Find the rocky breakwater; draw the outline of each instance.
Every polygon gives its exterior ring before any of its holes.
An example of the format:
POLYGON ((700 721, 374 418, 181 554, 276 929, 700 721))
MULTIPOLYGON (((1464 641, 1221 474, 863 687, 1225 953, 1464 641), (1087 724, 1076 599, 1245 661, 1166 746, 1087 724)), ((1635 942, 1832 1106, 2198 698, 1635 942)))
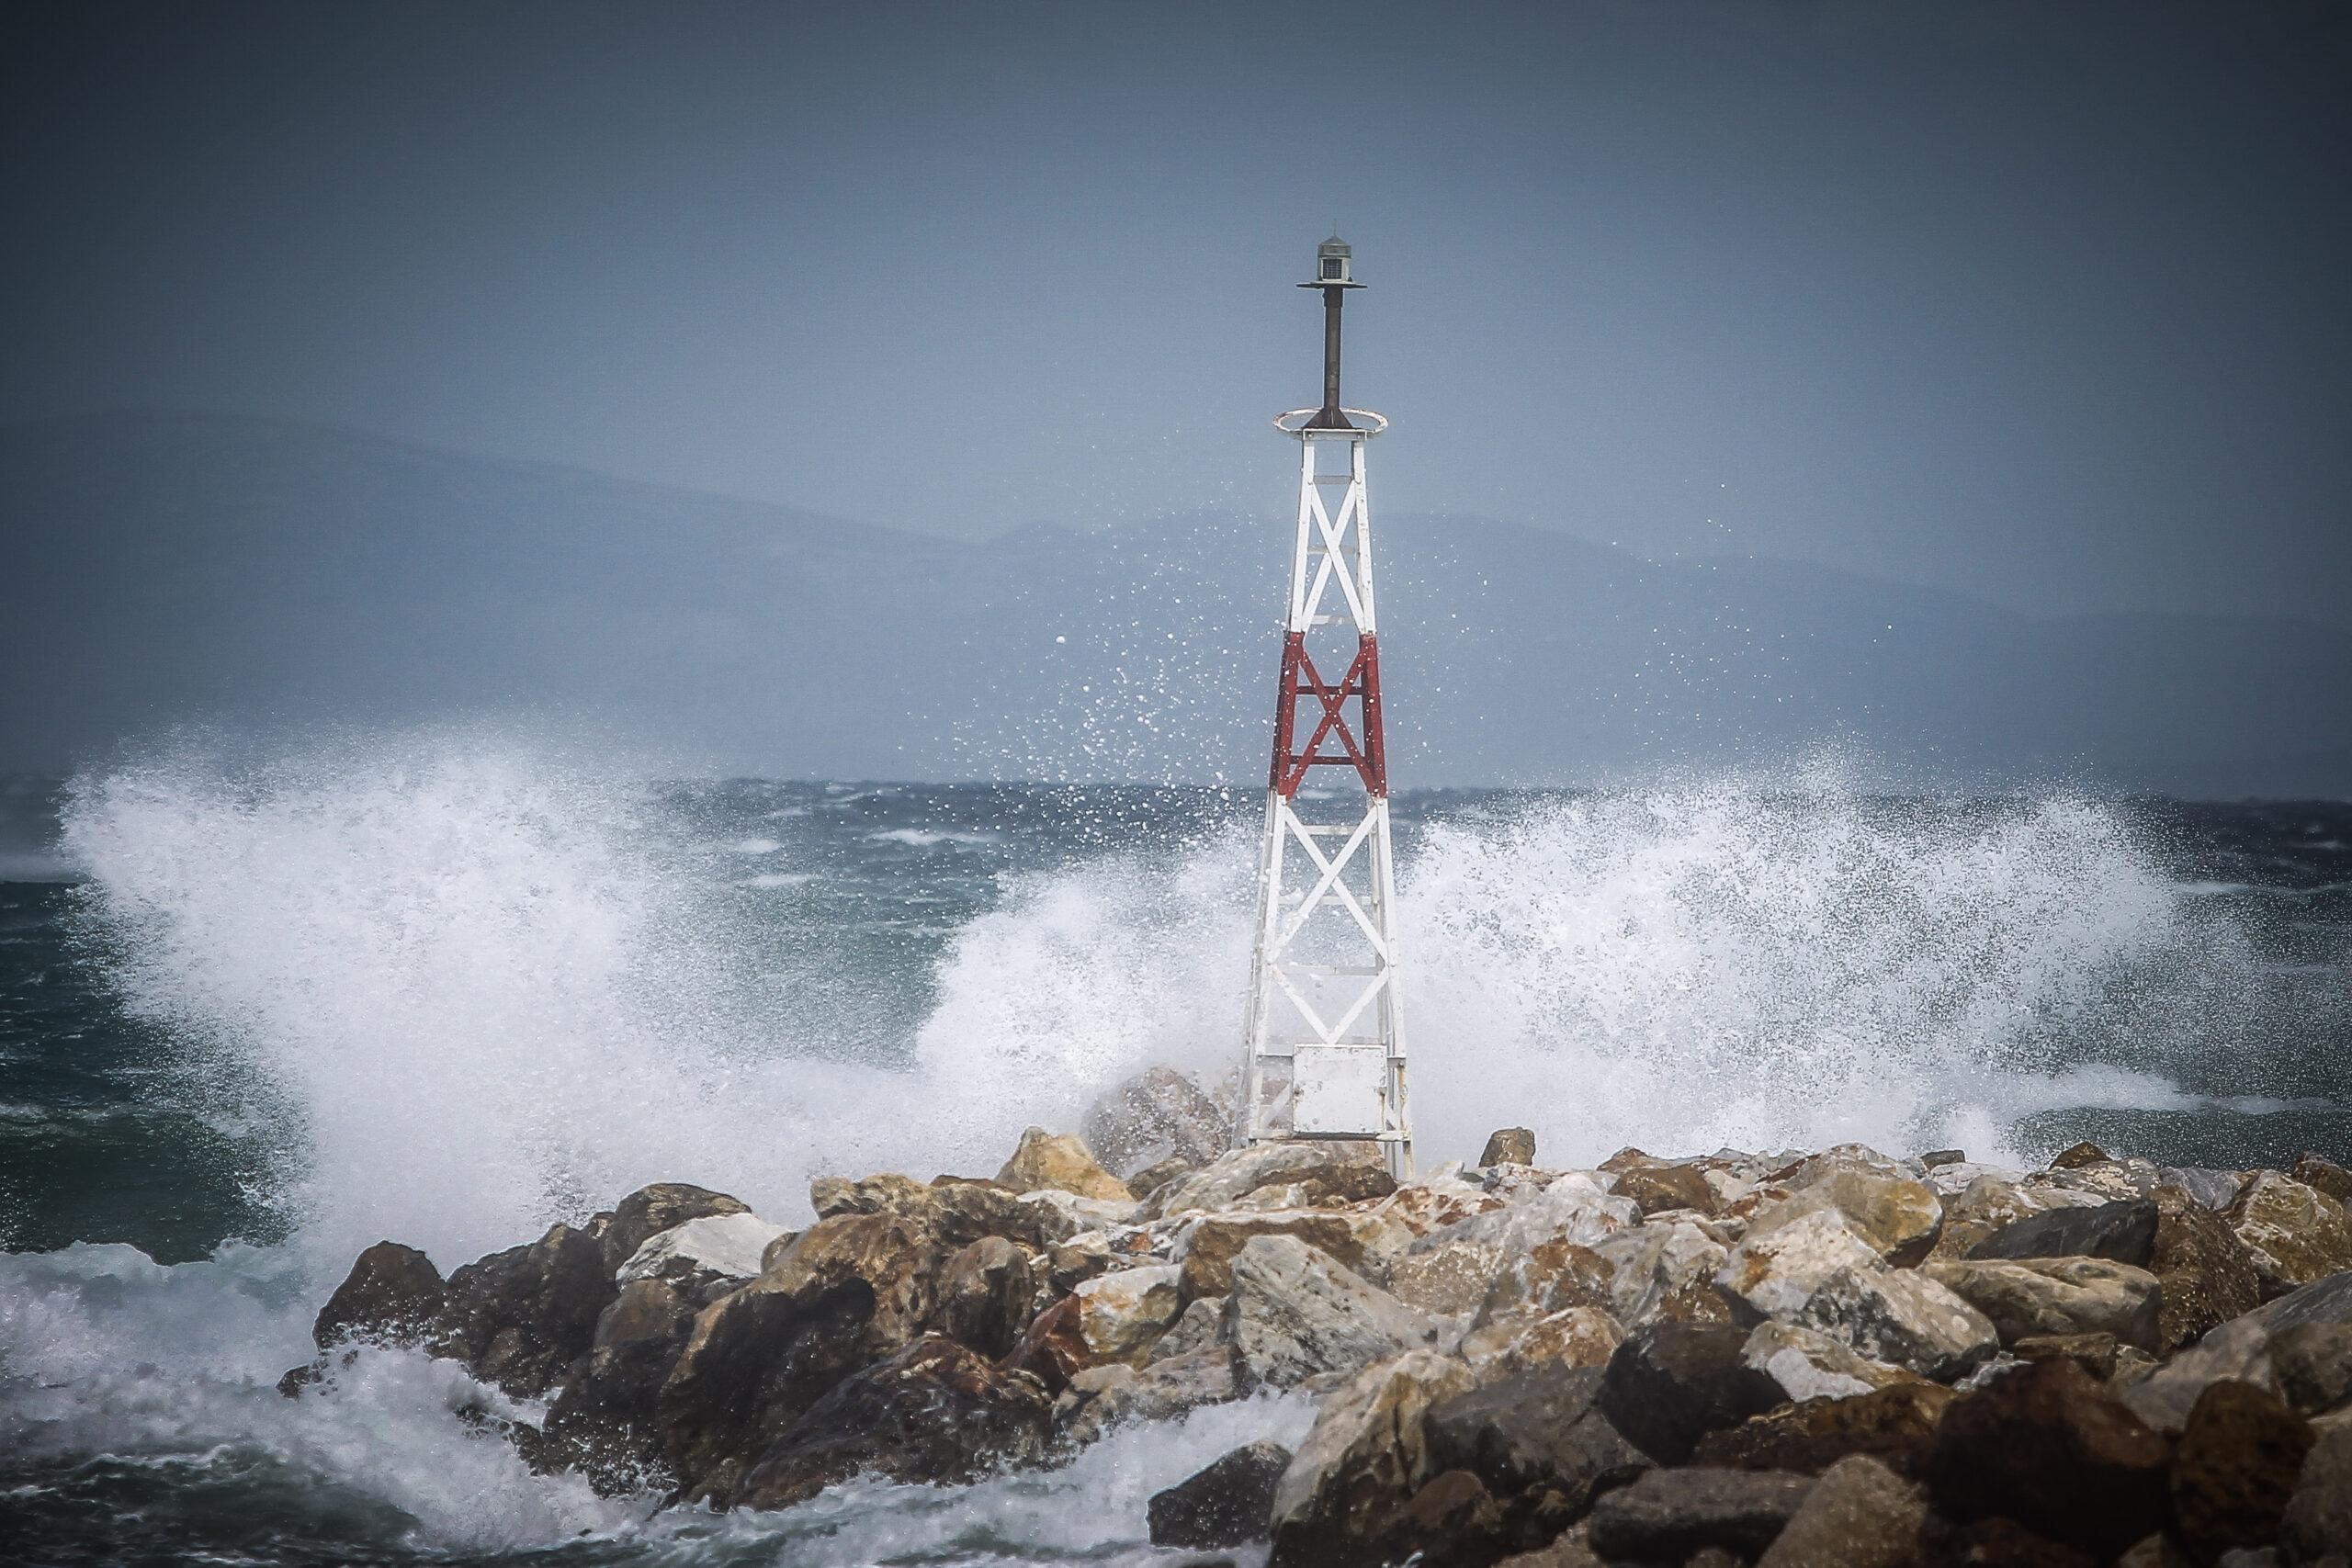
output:
POLYGON ((1358 1145, 1298 1144, 1219 1153, 1217 1108, 1173 1073, 1128 1084, 1077 1138, 1032 1129, 995 1177, 820 1179, 806 1230, 784 1230, 719 1192, 668 1184, 449 1273, 391 1241, 368 1249, 318 1316, 319 1357, 284 1380, 290 1397, 334 1397, 340 1370, 372 1342, 456 1359, 509 1398, 480 1409, 536 1467, 577 1469, 603 1490, 716 1507, 785 1507, 858 1473, 935 1483, 1061 1461, 1114 1428, 1281 1390, 1317 1404, 1297 1451, 1255 1442, 1152 1499, 1150 1538, 1173 1549, 1264 1551, 1274 1568, 1652 1565, 2218 1564, 2352 1567, 2352 1176, 2313 1158, 2285 1173, 2171 1169, 2081 1146, 2036 1172, 1974 1165, 1952 1151, 1899 1159, 1866 1148, 1664 1159, 1629 1149, 1592 1170, 1542 1169, 1523 1132, 1495 1140, 1486 1167, 1450 1167, 1399 1188, 1358 1145))

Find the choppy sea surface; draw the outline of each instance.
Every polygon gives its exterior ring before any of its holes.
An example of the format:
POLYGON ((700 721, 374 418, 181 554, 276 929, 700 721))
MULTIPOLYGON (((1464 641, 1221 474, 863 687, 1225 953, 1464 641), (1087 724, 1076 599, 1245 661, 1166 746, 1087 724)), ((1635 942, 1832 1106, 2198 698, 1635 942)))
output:
MULTIPOLYGON (((633 780, 564 756, 444 736, 380 738, 232 761, 188 749, 66 781, 0 781, 0 1541, 23 1562, 1129 1563, 1181 1561, 1145 1545, 1144 1499, 1240 1441, 1304 1431, 1295 1403, 1259 1401, 1113 1438, 1065 1470, 954 1489, 859 1483, 776 1516, 671 1513, 539 1476, 454 1411, 481 1394, 450 1364, 371 1352, 332 1398, 280 1399, 276 1378, 308 1354, 308 1320, 360 1247, 387 1236, 422 1247, 446 1269, 666 1178, 731 1190, 780 1223, 803 1215, 812 1173, 993 1171, 1026 1123, 1071 1126, 1099 1089, 1153 1061, 1223 1074, 1237 1053, 1258 801, 1246 791, 633 780)), ((1397 802, 1408 1011, 1422 1164, 1473 1156, 1492 1126, 1532 1125, 1547 1165, 1591 1162, 1629 1143, 1663 1153, 1840 1143, 2030 1160, 2084 1136, 2178 1164, 2284 1164, 2306 1147, 2352 1161, 2352 805, 1873 796, 1823 771, 1627 794, 1430 793, 1397 802)))

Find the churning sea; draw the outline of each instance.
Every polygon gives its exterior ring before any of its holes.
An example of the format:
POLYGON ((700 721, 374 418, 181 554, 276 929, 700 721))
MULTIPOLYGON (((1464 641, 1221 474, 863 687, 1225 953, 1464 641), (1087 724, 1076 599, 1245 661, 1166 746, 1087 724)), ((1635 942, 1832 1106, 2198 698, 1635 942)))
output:
MULTIPOLYGON (((277 1375, 307 1356, 309 1318, 360 1247, 387 1236, 424 1247, 445 1269, 665 1178, 728 1189, 782 1224, 803 1217, 812 1173, 993 1171, 1026 1123, 1071 1126, 1102 1087, 1155 1061, 1222 1075, 1237 1051, 1258 799, 1222 789, 643 781, 560 754, 448 736, 381 738, 231 761, 192 748, 80 777, 0 784, 0 1542, 23 1562, 1117 1563, 1175 1561, 1144 1545, 1144 1499, 1243 1440, 1299 1436, 1309 1414, 1295 1402, 1258 1401, 1113 1437, 1065 1470, 950 1489, 860 1483, 780 1516, 668 1514, 527 1471, 501 1440, 452 1413, 481 1394, 452 1364, 373 1352, 332 1398, 280 1399, 277 1375)), ((2352 1162, 2352 805, 1871 795, 1825 770, 1620 794, 1439 792, 1398 801, 1408 1021, 1423 1166, 1474 1156, 1491 1127, 1532 1125, 1547 1166, 1592 1162, 1630 1143, 1661 1154, 1864 1141, 1894 1154, 1960 1145, 1978 1158, 2031 1160, 2083 1137, 2177 1164, 2285 1164, 2307 1147, 2352 1162)))

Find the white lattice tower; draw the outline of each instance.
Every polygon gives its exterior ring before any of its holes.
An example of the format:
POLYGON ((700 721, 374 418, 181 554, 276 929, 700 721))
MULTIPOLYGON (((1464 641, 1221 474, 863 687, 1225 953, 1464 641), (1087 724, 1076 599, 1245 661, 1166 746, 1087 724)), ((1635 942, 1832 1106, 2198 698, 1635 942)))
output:
POLYGON ((1412 1174, 1404 1032, 1397 989, 1398 956, 1365 456, 1368 441, 1388 424, 1381 415, 1340 405, 1340 310, 1353 283, 1349 248, 1335 237, 1319 247, 1317 281, 1325 297, 1326 356, 1324 406, 1280 415, 1275 424, 1300 443, 1299 494, 1258 888, 1259 914, 1249 1002, 1238 1140, 1245 1145, 1293 1138, 1377 1141, 1394 1175, 1412 1174))

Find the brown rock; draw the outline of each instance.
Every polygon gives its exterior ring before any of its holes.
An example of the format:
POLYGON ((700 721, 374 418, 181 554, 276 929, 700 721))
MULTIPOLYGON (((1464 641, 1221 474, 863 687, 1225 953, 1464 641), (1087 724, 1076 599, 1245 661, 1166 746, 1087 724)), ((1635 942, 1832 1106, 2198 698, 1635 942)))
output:
POLYGON ((1591 1544, 1604 1558, 1685 1563, 1696 1553, 1711 1547, 1730 1551, 1741 1561, 1765 1551, 1791 1520, 1816 1484, 1813 1477, 1779 1472, 1693 1467, 1647 1472, 1625 1486, 1606 1494, 1595 1506, 1589 1523, 1591 1544))
POLYGON ((951 1254, 941 1270, 930 1326, 988 1358, 1001 1358, 1013 1348, 1032 1319, 1041 1282, 1038 1260, 1028 1251, 1001 1236, 984 1236, 951 1254))
POLYGON ((2111 1163, 2112 1157, 2097 1145, 2085 1141, 2062 1151, 2049 1162, 2049 1168, 2054 1170, 2068 1170, 2094 1165, 2111 1163))
POLYGON ((1832 1209, 1843 1216, 1849 1228, 1891 1265, 1904 1268, 1926 1258, 1939 1239, 1945 1219, 1942 1201, 1931 1188, 1903 1176, 1857 1164, 1838 1162, 1801 1168, 1796 1184, 1787 1198, 1758 1206, 1747 1235, 1758 1236, 1811 1213, 1832 1209))
POLYGON ((1074 1134, 1053 1134, 1035 1126, 1026 1129, 1015 1152, 997 1176, 997 1181, 1020 1193, 1056 1189, 1083 1197, 1119 1202, 1134 1201, 1132 1193, 1121 1180, 1098 1163, 1083 1139, 1074 1134))
POLYGON ((2149 1267, 2160 1281, 2158 1352, 2166 1355, 2202 1337, 2209 1330, 2255 1309, 2261 1300, 2261 1284, 2250 1251, 2226 1221, 2178 1186, 2166 1185, 2153 1194, 2159 1216, 2149 1267))
POLYGON ((2314 1438, 2308 1424, 2275 1396, 2249 1383, 2226 1381, 2209 1385, 2193 1408, 2175 1450, 2169 1486, 2180 1537, 2196 1556, 2210 1562, 2230 1549, 2267 1547, 2277 1540, 2281 1519, 2314 1438))
POLYGON ((1526 1313, 1547 1314, 1579 1307, 1607 1310, 1612 1306, 1612 1266, 1591 1248, 1555 1236, 1521 1252, 1507 1252, 1493 1276, 1477 1312, 1480 1324, 1526 1313))
POLYGON ((1905 1476, 1922 1473, 1941 1415, 1957 1396, 1949 1389, 1933 1383, 1911 1382, 1843 1398, 1818 1398, 1781 1406, 1702 1438, 1692 1457, 1695 1462, 1717 1466, 1817 1473, 1853 1455, 1868 1455, 1905 1476))
POLYGON ((2158 1347, 2159 1283, 2147 1270, 2091 1257, 1929 1262, 1922 1271, 1987 1315, 2005 1343, 2034 1336, 2105 1334, 2151 1352, 2158 1347))
POLYGON ((1214 1549, 1242 1545, 1267 1538, 1274 1491, 1293 1457, 1289 1450, 1271 1441, 1259 1441, 1227 1453, 1205 1469, 1149 1498, 1148 1518, 1151 1543, 1161 1546, 1214 1549))
POLYGON ((1170 1156, 1123 1178, 1130 1190, 1139 1201, 1148 1201, 1153 1194, 1172 1182, 1199 1169, 1198 1163, 1180 1156, 1170 1156))
POLYGON ((1619 1433, 1595 1404, 1603 1375, 1596 1370, 1545 1369, 1499 1380, 1434 1404, 1424 1417, 1424 1434, 1432 1467, 1474 1472, 1495 1498, 1504 1500, 1515 1526, 1532 1525, 1539 1513, 1567 1520, 1580 1516, 1596 1496, 1650 1468, 1652 1461, 1619 1433))
POLYGON ((2317 1190, 2342 1204, 2352 1206, 2352 1173, 2314 1152, 2305 1152, 2290 1172, 2293 1179, 2317 1190))
POLYGON ((1718 1204, 1714 1194, 1702 1171, 1686 1164, 1631 1168, 1618 1174, 1615 1194, 1633 1200, 1645 1216, 1673 1209, 1690 1209, 1712 1215, 1718 1204))
POLYGON ((1998 1515, 1954 1526, 1931 1516, 1923 1535, 1928 1561, 1937 1568, 2099 1568, 2100 1559, 2087 1552, 2039 1533, 2014 1519, 1998 1515))
POLYGON ((593 1221, 590 1229, 599 1241, 608 1270, 616 1269, 653 1235, 694 1219, 751 1212, 749 1205, 729 1195, 689 1183, 653 1183, 626 1196, 601 1225, 593 1221))
POLYGON ((2290 1407, 2308 1416, 2333 1411, 2352 1403, 2352 1322, 2305 1322, 2287 1326, 2270 1339, 2267 1357, 2277 1391, 2290 1407))
POLYGON ((1498 1130, 1489 1136, 1478 1162, 1479 1167, 1491 1167, 1507 1164, 1531 1166, 1535 1163, 1536 1138, 1530 1129, 1514 1127, 1498 1130))
POLYGON ((2068 1360, 2053 1360, 2020 1367, 1956 1401, 1945 1411, 1927 1461, 1926 1477, 1939 1512, 1964 1524, 2005 1516, 2057 1541, 2109 1557, 2163 1525, 2167 1515, 2170 1445, 2068 1360))
POLYGON ((659 1393, 694 1325, 695 1308, 677 1284, 654 1278, 628 1282, 599 1318, 587 1363, 555 1401, 543 1426, 543 1461, 582 1472, 599 1493, 609 1496, 664 1488, 673 1483, 658 1420, 659 1393))
POLYGON ((1344 1267, 1362 1273, 1365 1270, 1365 1250, 1358 1235, 1358 1217, 1337 1211, 1312 1211, 1222 1213, 1205 1216, 1187 1228, 1180 1244, 1183 1294, 1186 1301, 1228 1294, 1232 1285, 1231 1260, 1253 1237, 1276 1235, 1294 1235, 1324 1252, 1344 1267))
POLYGON ((1603 1368, 1624 1338, 1624 1330, 1604 1308, 1577 1307, 1544 1315, 1511 1314, 1483 1321, 1464 1338, 1456 1353, 1486 1374, 1529 1371, 1548 1368, 1603 1368))
POLYGON ((1545 1547, 1510 1556, 1498 1564, 1497 1568, 1609 1568, 1591 1549, 1586 1526, 1578 1524, 1556 1538, 1545 1547))
POLYGON ((388 1240, 366 1248, 316 1317, 313 1328, 313 1341, 322 1351, 352 1338, 403 1345, 418 1344, 446 1303, 447 1288, 438 1270, 423 1252, 388 1240))
POLYGON ((1928 1512, 1921 1490, 1872 1458, 1859 1455, 1840 1460, 1822 1472, 1820 1479, 1757 1564, 1757 1568, 1914 1568, 1928 1512))
POLYGON ((1511 1545, 1502 1508, 1476 1476, 1463 1471, 1447 1471, 1425 1483, 1370 1536, 1365 1561, 1381 1562, 1441 1562, 1474 1568, 1498 1562, 1511 1545))
POLYGON ((2020 1337, 2008 1348, 2020 1360, 2032 1361, 2064 1359, 2072 1361, 2094 1380, 2104 1382, 2115 1376, 2119 1362, 2119 1342, 2111 1333, 2072 1333, 2066 1334, 2020 1337))
POLYGON ((1620 1173, 1635 1168, 1657 1166, 1668 1163, 1633 1146, 1628 1146, 1618 1151, 1600 1163, 1596 1168, 1603 1172, 1620 1173))
POLYGON ((449 1277, 443 1308, 432 1332, 434 1353, 464 1359, 475 1375, 518 1397, 537 1397, 558 1386, 589 1352, 598 1318, 618 1292, 598 1240, 585 1232, 559 1223, 537 1242, 492 1254, 456 1270, 449 1277))
POLYGON ((896 1213, 926 1220, 934 1205, 934 1187, 926 1186, 900 1173, 881 1172, 855 1180, 835 1176, 820 1177, 811 1181, 809 1194, 810 1205, 817 1218, 823 1219, 846 1214, 896 1213))
POLYGON ((2227 1212, 2227 1223, 2249 1249, 2266 1296, 2277 1296, 2333 1273, 2352 1268, 2352 1217, 2342 1204, 2316 1189, 2273 1171, 2263 1171, 2248 1183, 2227 1212))
POLYGON ((1381 1559, 1371 1554, 1372 1544, 1385 1526, 1436 1472, 1424 1435, 1424 1416, 1431 1406, 1473 1386, 1467 1367, 1432 1351, 1414 1350, 1366 1368, 1324 1400, 1313 1427, 1277 1486, 1272 1507, 1272 1547, 1268 1568, 1355 1568, 1381 1559))
POLYGON ((2280 1554, 2290 1568, 2335 1568, 2352 1556, 2352 1427, 2338 1427, 2319 1438, 2306 1459, 2282 1521, 2279 1539, 2280 1554))
POLYGON ((1198 1167, 1226 1151, 1231 1142, 1233 1119, 1190 1077, 1162 1065, 1149 1068, 1112 1089, 1090 1109, 1080 1127, 1084 1142, 1105 1168, 1121 1173, 1134 1173, 1172 1158, 1198 1167))

